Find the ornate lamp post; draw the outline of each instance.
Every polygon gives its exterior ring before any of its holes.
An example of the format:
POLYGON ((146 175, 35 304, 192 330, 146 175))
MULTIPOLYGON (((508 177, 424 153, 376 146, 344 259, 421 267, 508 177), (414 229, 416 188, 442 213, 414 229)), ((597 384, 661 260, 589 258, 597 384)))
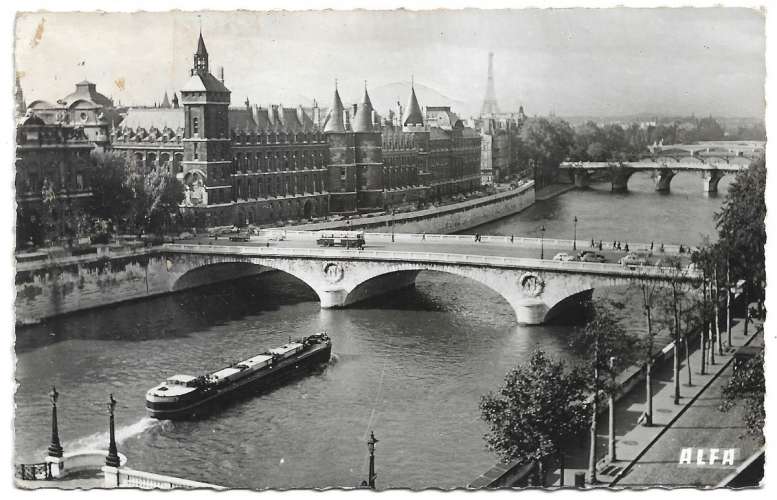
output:
POLYGON ((541 249, 540 260, 544 259, 544 236, 545 230, 546 230, 544 225, 542 225, 540 229, 541 235, 541 249))
POLYGON ((106 466, 119 468, 120 463, 115 438, 115 427, 114 412, 116 404, 116 400, 114 399, 112 394, 110 393, 108 407, 109 415, 109 450, 105 462, 106 466))
POLYGON ((58 433, 57 402, 59 394, 53 385, 51 391, 49 394, 52 406, 52 419, 51 438, 51 442, 48 448, 48 456, 52 457, 61 458, 63 455, 63 449, 61 445, 58 433))
POLYGON ((368 449, 370 454, 369 468, 368 487, 371 489, 375 489, 375 479, 376 477, 374 463, 374 455, 375 445, 378 441, 375 437, 373 432, 371 430, 370 438, 367 442, 368 449))
POLYGON ((575 250, 576 250, 576 228, 578 220, 579 219, 575 216, 573 220, 574 224, 574 230, 573 245, 572 249, 575 250))

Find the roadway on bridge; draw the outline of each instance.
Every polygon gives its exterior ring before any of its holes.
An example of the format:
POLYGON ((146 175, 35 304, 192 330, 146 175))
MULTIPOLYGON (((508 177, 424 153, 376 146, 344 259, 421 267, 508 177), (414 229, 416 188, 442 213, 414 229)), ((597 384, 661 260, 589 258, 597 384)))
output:
MULTIPOLYGON (((376 241, 371 242, 367 234, 365 250, 392 251, 414 253, 440 253, 540 259, 541 248, 509 243, 508 238, 505 243, 464 241, 453 242, 427 241, 414 242, 402 241, 376 241)), ((269 243, 270 247, 279 248, 319 248, 314 240, 293 240, 275 241, 260 237, 254 237, 248 242, 231 242, 228 237, 220 237, 216 240, 204 237, 193 240, 185 240, 180 243, 195 243, 204 245, 265 246, 269 243)), ((591 248, 590 243, 586 245, 577 244, 577 252, 573 251, 570 243, 562 245, 558 244, 545 244, 544 253, 544 260, 551 260, 557 253, 564 252, 571 255, 586 250, 593 250, 603 255, 608 263, 617 263, 627 252, 623 250, 611 250, 612 242, 603 245, 603 249, 600 253, 597 248, 591 248)), ((644 249, 649 248, 649 244, 634 244, 629 250, 644 249)), ((655 250, 651 261, 661 260, 664 254, 655 250)), ((688 254, 684 254, 679 256, 683 265, 687 265, 690 261, 688 254)), ((354 253, 359 251, 353 248, 354 253)))

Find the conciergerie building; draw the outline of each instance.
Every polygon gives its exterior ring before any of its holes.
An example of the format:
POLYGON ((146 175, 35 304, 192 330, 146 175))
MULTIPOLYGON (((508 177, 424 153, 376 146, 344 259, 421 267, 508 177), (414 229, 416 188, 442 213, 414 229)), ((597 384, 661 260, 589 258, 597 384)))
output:
POLYGON ((166 94, 160 107, 129 109, 120 124, 111 131, 110 148, 126 156, 130 168, 141 174, 160 168, 178 177, 186 189, 182 210, 190 211, 204 225, 258 223, 385 210, 435 201, 450 195, 474 191, 480 187, 480 134, 468 127, 447 107, 428 108, 423 113, 411 84, 408 106, 390 119, 383 119, 373 108, 366 86, 361 103, 344 106, 336 87, 330 108, 320 108, 315 102, 312 108, 252 105, 247 98, 242 107, 231 107, 231 93, 225 83, 223 68, 218 79, 210 71, 207 48, 200 33, 189 79, 169 103, 166 94))

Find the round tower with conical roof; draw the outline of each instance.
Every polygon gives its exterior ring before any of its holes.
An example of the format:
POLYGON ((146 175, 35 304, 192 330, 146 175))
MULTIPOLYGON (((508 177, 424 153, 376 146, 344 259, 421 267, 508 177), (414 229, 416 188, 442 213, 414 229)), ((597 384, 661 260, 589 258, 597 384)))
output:
POLYGON ((383 178, 382 137, 379 128, 374 126, 373 114, 374 110, 365 83, 365 87, 362 101, 357 108, 353 124, 355 152, 355 161, 357 168, 357 200, 359 209, 381 209, 384 204, 383 196, 384 186, 383 178))

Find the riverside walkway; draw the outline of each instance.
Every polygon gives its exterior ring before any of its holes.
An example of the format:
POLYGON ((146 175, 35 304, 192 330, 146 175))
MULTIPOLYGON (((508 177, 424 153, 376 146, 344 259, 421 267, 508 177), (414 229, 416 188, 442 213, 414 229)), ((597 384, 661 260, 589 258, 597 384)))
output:
MULTIPOLYGON (((719 356, 716 349, 714 365, 708 365, 705 376, 699 373, 701 351, 697 348, 691 355, 692 386, 688 386, 687 366, 683 356, 680 367, 681 387, 680 405, 673 404, 672 358, 653 369, 653 426, 647 427, 636 423, 644 410, 645 391, 644 382, 638 384, 615 403, 616 462, 614 476, 598 475, 600 485, 617 487, 684 486, 715 486, 760 447, 756 440, 749 438, 739 439, 745 433, 741 418, 741 408, 736 408, 727 413, 718 411, 721 387, 726 383, 729 374, 736 349, 749 344, 757 345, 763 341, 762 324, 755 320, 749 327, 750 335, 744 336, 744 320, 739 318, 732 327, 732 349, 724 348, 724 355, 719 356), (733 465, 729 467, 695 465, 697 448, 740 448, 733 465), (694 447, 692 465, 678 465, 681 449, 694 447)), ((566 450, 564 486, 573 486, 575 473, 587 471, 590 440, 586 437, 577 445, 566 450)), ((597 434, 597 457, 600 461, 607 453, 609 420, 606 412, 600 416, 597 434)), ((549 475, 548 484, 559 486, 560 477, 558 468, 549 475)))

